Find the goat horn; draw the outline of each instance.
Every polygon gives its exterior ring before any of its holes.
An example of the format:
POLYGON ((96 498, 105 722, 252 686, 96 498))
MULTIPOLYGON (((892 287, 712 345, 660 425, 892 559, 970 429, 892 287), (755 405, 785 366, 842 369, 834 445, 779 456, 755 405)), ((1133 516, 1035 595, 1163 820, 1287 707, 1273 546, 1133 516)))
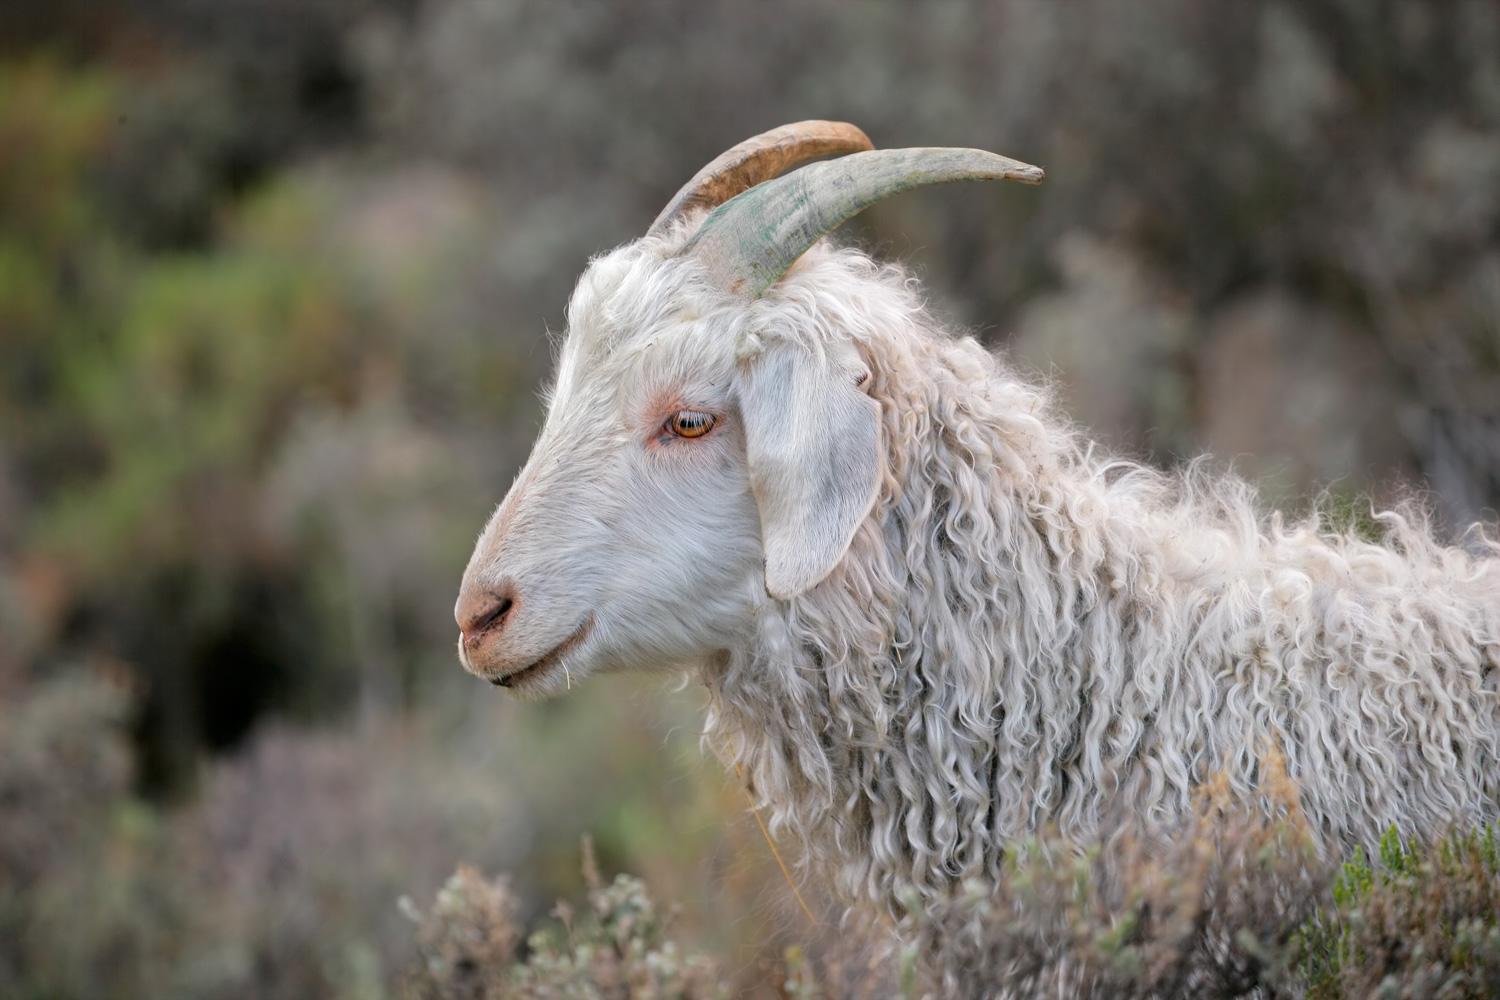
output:
POLYGON ((821 157, 874 149, 873 144, 862 130, 848 123, 810 120, 782 126, 744 141, 721 154, 705 166, 676 193, 649 228, 646 235, 660 235, 686 213, 695 209, 716 207, 749 188, 776 177, 791 168, 821 157))
POLYGON ((1011 179, 1038 185, 1045 175, 1041 168, 986 151, 955 148, 910 148, 859 152, 833 160, 807 165, 785 176, 757 185, 719 206, 706 219, 681 252, 702 259, 721 285, 750 299, 759 298, 815 241, 876 201, 921 186, 959 181, 1011 179))

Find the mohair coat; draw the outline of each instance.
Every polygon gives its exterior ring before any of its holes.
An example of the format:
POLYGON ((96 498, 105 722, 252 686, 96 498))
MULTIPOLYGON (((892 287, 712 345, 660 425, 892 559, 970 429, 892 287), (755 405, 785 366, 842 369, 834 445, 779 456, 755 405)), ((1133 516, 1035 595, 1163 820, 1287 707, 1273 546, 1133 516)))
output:
POLYGON ((1301 806, 1325 852, 1375 843, 1390 824, 1407 833, 1494 820, 1500 808, 1500 548, 1476 534, 1470 551, 1440 545, 1418 509, 1376 514, 1381 538, 1372 541, 1312 517, 1292 525, 1262 513, 1249 486, 1198 464, 1172 474, 1109 455, 1082 436, 1040 387, 968 337, 954 337, 933 323, 902 270, 820 245, 782 280, 759 337, 850 338, 866 361, 882 416, 884 476, 877 501, 834 573, 806 595, 762 605, 752 639, 702 669, 711 701, 705 744, 740 767, 773 815, 773 827, 798 839, 846 898, 888 903, 908 885, 930 895, 966 878, 998 879, 1004 847, 1043 827, 1092 838, 1115 802, 1145 821, 1167 823, 1188 809, 1197 786, 1221 771, 1239 797, 1254 797, 1262 755, 1275 749, 1301 790, 1301 806))

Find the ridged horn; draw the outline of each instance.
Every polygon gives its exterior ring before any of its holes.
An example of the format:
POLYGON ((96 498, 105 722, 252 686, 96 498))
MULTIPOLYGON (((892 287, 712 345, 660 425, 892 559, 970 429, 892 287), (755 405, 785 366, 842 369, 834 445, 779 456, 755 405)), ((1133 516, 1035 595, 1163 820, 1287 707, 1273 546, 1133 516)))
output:
POLYGON ((858 152, 833 160, 807 165, 787 175, 752 187, 713 210, 681 252, 701 259, 722 286, 749 299, 757 298, 821 237, 876 201, 921 186, 961 181, 1009 179, 1039 185, 1045 175, 1041 168, 983 150, 955 148, 911 148, 858 152))
POLYGON ((746 140, 721 154, 705 166, 676 193, 649 228, 646 235, 659 235, 686 213, 695 209, 718 206, 749 188, 774 178, 791 168, 821 157, 874 149, 873 144, 862 130, 848 123, 814 120, 810 120, 781 126, 746 140))

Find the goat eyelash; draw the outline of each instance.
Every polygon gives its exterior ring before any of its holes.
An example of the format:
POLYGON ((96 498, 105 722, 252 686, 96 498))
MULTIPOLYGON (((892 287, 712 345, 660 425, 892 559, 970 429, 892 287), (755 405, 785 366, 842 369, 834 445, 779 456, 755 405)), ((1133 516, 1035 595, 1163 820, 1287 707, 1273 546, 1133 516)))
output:
POLYGON ((664 424, 664 429, 675 436, 689 439, 701 437, 709 433, 717 423, 717 418, 714 414, 703 411, 684 409, 672 414, 664 424))

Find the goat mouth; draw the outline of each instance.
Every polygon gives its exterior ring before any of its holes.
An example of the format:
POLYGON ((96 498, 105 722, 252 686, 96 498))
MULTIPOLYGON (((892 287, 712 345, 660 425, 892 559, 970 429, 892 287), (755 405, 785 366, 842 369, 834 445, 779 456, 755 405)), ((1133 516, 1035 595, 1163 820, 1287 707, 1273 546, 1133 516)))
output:
POLYGON ((533 663, 500 677, 489 679, 492 685, 509 689, 529 683, 544 673, 575 647, 583 641, 594 625, 594 617, 591 613, 575 632, 533 663))

